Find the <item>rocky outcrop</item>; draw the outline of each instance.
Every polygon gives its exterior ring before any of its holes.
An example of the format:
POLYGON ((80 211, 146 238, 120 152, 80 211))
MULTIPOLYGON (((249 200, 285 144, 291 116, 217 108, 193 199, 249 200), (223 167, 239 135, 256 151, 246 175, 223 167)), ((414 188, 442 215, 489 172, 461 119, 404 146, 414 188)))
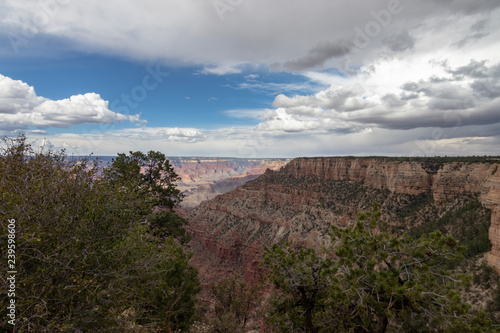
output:
POLYGON ((365 185, 372 186, 379 189, 387 189, 393 193, 413 195, 432 190, 435 200, 442 201, 465 193, 476 194, 481 192, 483 183, 491 176, 498 164, 486 163, 471 163, 457 162, 445 163, 393 161, 382 158, 361 158, 357 159, 337 158, 312 158, 292 160, 283 170, 297 178, 309 175, 315 175, 322 179, 331 180, 342 180, 363 181, 365 185))
POLYGON ((492 210, 490 237, 493 247, 488 257, 491 264, 500 269, 500 172, 496 172, 499 163, 478 163, 419 161, 404 161, 388 158, 301 158, 293 160, 277 172, 268 171, 258 178, 232 191, 204 202, 200 206, 184 213, 190 221, 189 229, 192 235, 193 264, 200 269, 200 274, 207 281, 220 278, 236 272, 243 274, 249 280, 255 280, 259 277, 258 260, 264 247, 280 241, 291 241, 300 246, 320 246, 329 242, 327 234, 331 224, 345 225, 354 221, 358 213, 368 209, 373 201, 379 202, 387 220, 394 223, 394 228, 406 229, 437 219, 445 213, 472 198, 478 198, 484 206, 492 210))
POLYGON ((421 164, 408 162, 387 161, 387 160, 372 158, 354 159, 342 158, 310 158, 306 159, 295 159, 287 165, 284 171, 298 178, 310 175, 315 175, 322 179, 329 180, 342 180, 363 181, 367 185, 381 189, 386 188, 393 192, 407 194, 418 194, 427 190, 432 184, 432 175, 425 171, 421 164))

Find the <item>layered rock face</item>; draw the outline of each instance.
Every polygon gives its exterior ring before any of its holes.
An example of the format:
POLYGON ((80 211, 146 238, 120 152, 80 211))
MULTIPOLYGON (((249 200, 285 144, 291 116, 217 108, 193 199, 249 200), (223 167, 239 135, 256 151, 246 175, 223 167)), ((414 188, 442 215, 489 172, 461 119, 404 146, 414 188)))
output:
POLYGON ((289 161, 285 159, 246 159, 224 158, 208 158, 170 157, 169 159, 180 179, 177 186, 185 196, 181 206, 184 208, 192 208, 197 206, 201 202, 232 190, 250 180, 252 180, 264 173, 267 168, 274 170, 278 169, 286 164, 289 161))
POLYGON ((490 237, 493 247, 489 257, 490 263, 500 269, 500 172, 496 173, 499 163, 467 163, 461 162, 441 163, 404 161, 382 158, 300 158, 292 161, 278 171, 268 171, 258 178, 232 191, 205 202, 197 208, 184 212, 190 222, 189 229, 192 235, 193 264, 199 269, 206 282, 225 277, 229 274, 243 274, 248 281, 256 281, 259 276, 258 262, 264 247, 282 241, 291 241, 300 246, 320 246, 329 242, 328 231, 331 224, 343 226, 356 220, 357 213, 369 209, 373 201, 379 202, 387 220, 404 229, 435 219, 473 197, 479 199, 483 205, 492 210, 490 237))
POLYGON ((311 175, 315 175, 322 179, 329 180, 342 180, 363 181, 366 185, 381 189, 387 189, 393 193, 413 195, 432 190, 435 200, 440 201, 464 194, 476 194, 481 192, 483 183, 492 177, 496 170, 498 164, 486 163, 472 163, 456 162, 440 164, 436 163, 391 161, 379 158, 363 158, 357 159, 335 158, 310 158, 306 159, 296 159, 287 164, 283 171, 299 178, 311 175))

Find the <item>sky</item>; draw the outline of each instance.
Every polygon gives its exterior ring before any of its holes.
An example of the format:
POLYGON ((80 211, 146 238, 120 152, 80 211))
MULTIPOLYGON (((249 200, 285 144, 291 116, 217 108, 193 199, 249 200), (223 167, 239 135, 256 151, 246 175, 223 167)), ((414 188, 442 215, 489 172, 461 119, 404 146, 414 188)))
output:
POLYGON ((168 156, 273 157, 360 155, 416 156, 500 155, 500 1, 496 0, 191 0, 87 0, 0 0, 0 135, 10 137, 24 133, 35 146, 65 151, 75 155, 114 155, 121 152, 159 150, 168 156))

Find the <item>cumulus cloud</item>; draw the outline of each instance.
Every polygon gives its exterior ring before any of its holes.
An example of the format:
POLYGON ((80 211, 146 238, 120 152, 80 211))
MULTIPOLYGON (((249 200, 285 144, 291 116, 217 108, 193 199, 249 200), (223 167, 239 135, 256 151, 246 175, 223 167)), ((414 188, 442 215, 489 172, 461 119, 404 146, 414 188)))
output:
POLYGON ((464 77, 464 76, 472 78, 484 78, 488 76, 493 72, 498 71, 498 65, 492 68, 488 68, 486 65, 487 60, 477 61, 472 59, 469 64, 461 66, 455 69, 447 68, 447 72, 453 74, 455 79, 460 79, 464 77))
POLYGON ((406 130, 422 128, 449 128, 500 123, 500 103, 498 82, 500 71, 497 64, 488 65, 486 61, 478 61, 472 60, 460 66, 450 67, 447 62, 435 63, 431 62, 421 63, 396 59, 389 59, 360 69, 360 76, 343 78, 343 84, 333 84, 328 88, 313 95, 277 96, 273 105, 282 109, 281 114, 289 115, 264 124, 261 128, 273 128, 310 130, 320 128, 335 130, 340 121, 346 129, 350 127, 354 130, 362 130, 367 127, 375 127, 396 130, 406 130), (389 67, 400 72, 396 78, 388 71, 389 67))
POLYGON ((294 117, 288 114, 284 108, 280 108, 276 110, 276 115, 273 119, 263 123, 259 124, 257 127, 258 130, 273 131, 279 130, 287 132, 296 132, 316 130, 320 128, 322 122, 311 120, 305 120, 294 117))
POLYGON ((95 93, 90 93, 75 95, 65 99, 57 100, 53 100, 36 95, 34 88, 23 82, 18 80, 14 80, 0 74, 0 130, 7 131, 28 129, 32 127, 41 128, 55 127, 66 128, 75 125, 87 123, 94 124, 110 124, 118 122, 127 121, 140 123, 144 122, 138 114, 134 115, 125 115, 111 111, 108 107, 108 101, 102 99, 100 95, 95 93))
POLYGON ((309 110, 309 115, 318 115, 318 110, 329 109, 336 112, 353 111, 365 108, 371 103, 369 100, 363 98, 365 90, 361 84, 357 83, 350 86, 348 82, 345 86, 338 86, 334 85, 313 95, 298 95, 290 97, 283 95, 278 95, 273 102, 273 106, 287 108, 288 112, 295 113, 304 114, 304 110, 309 110))

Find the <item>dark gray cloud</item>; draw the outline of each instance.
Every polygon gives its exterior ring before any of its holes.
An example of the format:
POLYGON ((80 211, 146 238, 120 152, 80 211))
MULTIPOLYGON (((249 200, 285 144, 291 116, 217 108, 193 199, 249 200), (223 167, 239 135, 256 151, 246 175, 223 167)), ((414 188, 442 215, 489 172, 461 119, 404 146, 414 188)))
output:
POLYGON ((473 99, 469 97, 462 100, 460 99, 456 99, 434 98, 430 99, 427 105, 429 109, 436 110, 444 111, 451 110, 463 110, 468 109, 474 107, 476 103, 473 99))
POLYGON ((461 39, 457 42, 452 44, 452 46, 456 46, 458 48, 462 48, 467 45, 472 44, 477 41, 485 37, 490 35, 490 33, 488 32, 478 32, 476 33, 470 34, 465 37, 461 39))
POLYGON ((391 93, 386 95, 382 98, 383 103, 389 108, 401 107, 405 105, 407 103, 406 100, 403 99, 396 95, 391 93))
POLYGON ((477 137, 479 132, 481 137, 496 137, 500 138, 500 122, 495 124, 487 125, 473 125, 460 127, 446 128, 447 137, 453 138, 466 137, 477 137))
POLYGON ((405 93, 401 93, 400 96, 401 100, 405 101, 417 99, 419 96, 419 94, 417 93, 409 93, 411 94, 405 93))
POLYGON ((442 77, 439 77, 435 75, 433 75, 429 78, 429 82, 436 83, 446 82, 450 81, 450 79, 442 77))
MULTIPOLYGON (((405 104, 401 104, 402 100, 397 95, 389 94, 382 99, 385 109, 378 109, 378 111, 363 112, 350 114, 348 118, 350 121, 354 121, 365 124, 372 124, 382 128, 406 130, 422 127, 440 127, 444 128, 495 124, 500 123, 500 101, 499 96, 491 96, 486 100, 478 99, 473 90, 456 89, 452 90, 453 86, 451 83, 444 86, 436 87, 432 89, 432 93, 427 96, 427 102, 420 108, 405 107, 405 104)), ((476 90, 487 88, 478 84, 476 90)), ((500 89, 495 92, 500 93, 500 89)))
POLYGON ((350 121, 354 121, 364 124, 370 124, 381 128, 397 130, 405 130, 430 127, 449 128, 469 126, 474 126, 496 124, 500 123, 500 113, 497 112, 500 102, 477 110, 462 110, 460 113, 455 110, 414 110, 403 112, 384 115, 367 115, 350 117, 350 121))
POLYGON ((460 13, 468 15, 471 15, 479 13, 487 13, 495 9, 500 7, 500 2, 496 0, 475 1, 465 0, 429 0, 428 2, 432 3, 436 8, 446 9, 450 12, 455 13, 460 13))
POLYGON ((391 51, 395 52, 402 52, 414 48, 415 42, 415 38, 410 35, 408 31, 401 31, 403 32, 395 33, 383 39, 383 43, 388 46, 391 51))
POLYGON ((319 104, 323 107, 329 109, 334 109, 340 112, 347 112, 354 111, 366 108, 369 104, 362 98, 365 91, 360 85, 356 85, 351 87, 346 87, 336 91, 327 91, 325 95, 317 98, 320 100, 319 104))
MULTIPOLYGON (((449 101, 458 100, 462 101, 472 98, 478 98, 473 94, 475 93, 487 99, 492 99, 500 97, 500 63, 489 67, 486 60, 479 61, 471 60, 467 65, 456 67, 458 68, 450 68, 446 62, 442 64, 445 71, 453 76, 450 78, 432 76, 428 79, 417 82, 408 82, 402 85, 401 89, 405 91, 401 95, 401 99, 409 99, 418 97, 418 94, 432 98, 433 107, 444 110, 454 108, 454 102, 439 102, 434 99, 451 100, 449 101), (471 91, 457 84, 461 81, 467 80, 474 79, 470 84, 471 91)), ((472 105, 469 101, 465 105, 472 105)))
POLYGON ((473 24, 470 29, 472 30, 470 31, 478 31, 476 32, 482 31, 486 28, 489 22, 489 20, 487 19, 483 19, 473 24))
POLYGON ((353 46, 351 43, 344 41, 339 41, 335 42, 326 42, 318 45, 314 47, 310 50, 306 56, 293 60, 285 62, 282 66, 282 68, 288 71, 299 71, 312 69, 321 67, 330 59, 334 58, 343 57, 347 55, 351 50, 353 46))
POLYGON ((405 83, 401 88, 406 91, 413 92, 417 92, 419 89, 419 85, 415 82, 407 82, 409 83, 405 83))
POLYGON ((469 33, 458 41, 452 44, 453 47, 461 48, 469 44, 472 44, 481 39, 490 35, 490 32, 484 30, 488 27, 489 20, 483 19, 471 25, 469 33))
POLYGON ((490 69, 486 65, 486 60, 479 61, 471 60, 470 63, 464 66, 461 66, 455 69, 448 69, 447 71, 452 74, 453 74, 455 79, 459 79, 464 76, 472 78, 484 78, 489 76, 490 69))
POLYGON ((493 80, 475 80, 472 84, 471 82, 471 87, 473 91, 477 93, 481 96, 488 99, 492 99, 500 97, 500 87, 499 78, 497 77, 493 80))
POLYGON ((469 64, 453 69, 447 68, 446 70, 451 74, 455 80, 460 80, 466 78, 471 78, 475 80, 470 85, 473 91, 481 97, 487 100, 490 99, 494 99, 500 97, 500 64, 496 64, 491 66, 487 66, 487 61, 485 60, 481 61, 471 60, 469 64))

